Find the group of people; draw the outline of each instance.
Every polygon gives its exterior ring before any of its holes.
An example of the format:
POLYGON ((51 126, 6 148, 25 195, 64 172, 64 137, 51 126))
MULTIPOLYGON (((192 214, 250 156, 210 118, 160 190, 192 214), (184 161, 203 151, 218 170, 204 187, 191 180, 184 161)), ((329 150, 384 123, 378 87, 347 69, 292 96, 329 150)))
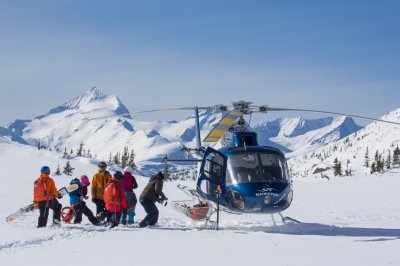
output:
MULTIPOLYGON (((120 224, 134 224, 135 211, 137 203, 137 199, 134 189, 138 188, 137 182, 133 174, 133 166, 126 166, 123 173, 117 170, 112 176, 107 169, 107 164, 101 161, 98 165, 99 169, 90 182, 86 175, 71 180, 70 185, 78 188, 68 192, 70 200, 70 208, 74 213, 75 218, 73 223, 81 223, 82 219, 82 215, 85 215, 93 225, 107 224, 112 228, 120 224), (92 201, 96 207, 96 216, 84 202, 89 199, 88 195, 88 188, 91 184, 91 193, 92 201)), ((62 205, 58 201, 62 196, 58 191, 53 180, 50 176, 50 168, 47 166, 43 166, 40 171, 40 176, 34 183, 34 201, 38 206, 40 212, 38 220, 38 227, 46 227, 49 213, 49 209, 53 209, 53 224, 60 225, 62 205)), ((139 227, 144 227, 158 223, 159 212, 155 202, 163 203, 167 198, 163 192, 163 186, 164 176, 162 172, 159 172, 150 178, 148 183, 140 195, 139 200, 145 211, 146 215, 143 220, 139 223, 139 227)))

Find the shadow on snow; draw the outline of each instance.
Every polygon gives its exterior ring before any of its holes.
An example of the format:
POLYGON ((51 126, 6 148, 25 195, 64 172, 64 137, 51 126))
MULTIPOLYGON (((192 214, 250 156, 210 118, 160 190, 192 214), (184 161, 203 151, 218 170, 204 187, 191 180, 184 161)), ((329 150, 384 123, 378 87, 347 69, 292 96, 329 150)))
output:
POLYGON ((359 237, 379 237, 379 239, 371 240, 367 241, 384 241, 389 240, 400 239, 400 229, 373 228, 351 227, 341 227, 332 225, 328 225, 316 223, 305 223, 295 224, 289 223, 291 224, 276 226, 269 227, 261 226, 249 226, 246 228, 241 228, 248 232, 262 232, 278 234, 297 235, 329 236, 359 237))

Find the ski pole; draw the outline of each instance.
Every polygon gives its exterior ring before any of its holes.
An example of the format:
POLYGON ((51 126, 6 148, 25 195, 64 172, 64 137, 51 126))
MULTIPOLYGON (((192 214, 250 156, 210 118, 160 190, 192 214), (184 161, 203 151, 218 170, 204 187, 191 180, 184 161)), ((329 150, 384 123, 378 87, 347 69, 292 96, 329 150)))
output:
MULTIPOLYGON (((47 213, 49 210, 49 200, 47 201, 46 202, 44 214, 44 217, 42 218, 45 218, 47 214, 47 213)), ((46 218, 46 222, 47 224, 47 220, 46 218)))
POLYGON ((218 232, 219 228, 219 218, 220 202, 220 194, 221 188, 219 184, 217 187, 217 225, 216 229, 218 232))

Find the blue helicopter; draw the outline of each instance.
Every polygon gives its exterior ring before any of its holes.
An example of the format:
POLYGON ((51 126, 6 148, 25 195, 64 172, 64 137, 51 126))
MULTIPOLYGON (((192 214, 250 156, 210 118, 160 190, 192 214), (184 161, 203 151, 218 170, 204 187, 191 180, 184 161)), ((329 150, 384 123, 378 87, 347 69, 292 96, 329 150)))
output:
MULTIPOLYGON (((259 145, 257 134, 249 130, 248 125, 244 119, 244 115, 250 115, 254 113, 265 113, 275 111, 311 112, 338 115, 343 115, 375 121, 391 123, 399 125, 399 123, 355 115, 333 112, 305 109, 281 108, 272 108, 268 106, 253 106, 251 102, 239 101, 233 103, 232 107, 221 105, 206 107, 196 107, 173 108, 143 111, 147 112, 182 110, 194 110, 196 127, 196 148, 192 149, 183 146, 182 150, 188 153, 194 152, 203 159, 172 160, 165 157, 163 161, 178 162, 199 162, 200 164, 197 181, 197 185, 195 190, 185 187, 177 186, 194 199, 196 197, 202 201, 217 203, 225 211, 233 213, 258 213, 273 214, 278 213, 284 223, 287 221, 300 222, 290 217, 285 217, 280 213, 291 205, 293 198, 293 189, 291 177, 284 153, 273 147, 259 145), (203 147, 201 143, 199 121, 199 110, 209 109, 226 113, 203 141, 209 143, 208 147, 203 147), (219 148, 211 147, 213 143, 218 143, 219 148)), ((188 205, 177 202, 178 209, 190 217, 193 213, 187 211, 188 205)), ((209 212, 202 218, 207 219, 214 212, 209 212)))

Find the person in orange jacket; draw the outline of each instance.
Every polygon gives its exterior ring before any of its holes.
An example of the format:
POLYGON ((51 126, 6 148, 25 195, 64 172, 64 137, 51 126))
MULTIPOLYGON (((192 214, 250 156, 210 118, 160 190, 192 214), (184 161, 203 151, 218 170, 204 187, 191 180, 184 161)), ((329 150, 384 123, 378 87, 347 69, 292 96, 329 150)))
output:
POLYGON ((38 205, 40 213, 38 220, 38 228, 47 226, 48 217, 49 213, 49 209, 53 209, 53 225, 60 225, 60 220, 62 205, 58 202, 57 198, 61 198, 56 188, 54 181, 50 176, 50 168, 47 166, 43 166, 40 171, 41 173, 40 177, 34 182, 34 200, 38 205))
POLYGON ((116 171, 104 190, 104 199, 106 204, 105 209, 106 207, 107 222, 109 222, 111 228, 118 226, 120 221, 121 215, 123 211, 126 211, 127 205, 124 191, 124 187, 122 183, 124 176, 120 171, 116 171))
POLYGON ((98 215, 105 210, 104 194, 104 190, 111 178, 111 174, 106 170, 108 165, 104 162, 100 162, 98 165, 99 169, 99 171, 93 176, 91 184, 92 184, 91 189, 92 202, 96 205, 96 214, 98 215))

